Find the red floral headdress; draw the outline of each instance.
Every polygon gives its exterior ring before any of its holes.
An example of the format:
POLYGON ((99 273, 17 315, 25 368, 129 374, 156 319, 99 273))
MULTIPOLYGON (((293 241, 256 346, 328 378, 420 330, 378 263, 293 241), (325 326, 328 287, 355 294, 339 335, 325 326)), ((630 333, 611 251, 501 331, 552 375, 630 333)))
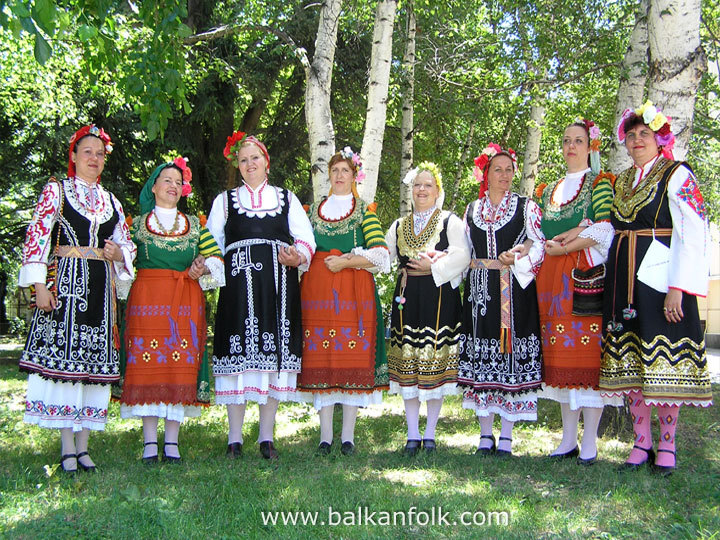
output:
POLYGON ((662 150, 662 155, 668 159, 673 159, 673 155, 672 151, 674 147, 675 139, 671 126, 671 118, 667 117, 648 100, 639 109, 626 109, 623 113, 617 129, 617 136, 620 143, 624 143, 626 135, 624 127, 626 120, 636 117, 640 118, 645 125, 655 132, 655 139, 657 144, 662 150))
POLYGON ((511 159, 513 164, 513 170, 517 172, 517 159, 515 151, 512 148, 504 149, 499 145, 495 143, 489 143, 487 147, 474 160, 475 167, 473 173, 480 185, 478 198, 482 198, 485 194, 488 188, 487 179, 487 172, 492 159, 498 155, 505 155, 511 159))
POLYGON ((190 183, 192 182, 192 172, 188 165, 188 159, 183 157, 177 157, 172 161, 172 165, 178 167, 182 172, 183 183, 181 195, 187 197, 192 193, 192 187, 190 183))
MULTIPOLYGON (((72 178, 76 175, 75 163, 72 156, 75 150, 75 147, 78 141, 87 135, 95 136, 101 140, 104 144, 106 154, 111 154, 113 147, 110 137, 102 128, 98 128, 95 124, 91 124, 78 129, 70 139, 68 169, 68 177, 72 178)), ((100 178, 98 175, 98 182, 100 178)))
POLYGON ((228 137, 223 153, 226 159, 232 162, 235 167, 239 167, 238 158, 238 154, 244 143, 248 142, 254 144, 262 151, 267 163, 267 168, 269 171, 270 165, 270 161, 268 151, 264 144, 255 137, 248 135, 244 132, 240 131, 236 131, 232 135, 228 137))

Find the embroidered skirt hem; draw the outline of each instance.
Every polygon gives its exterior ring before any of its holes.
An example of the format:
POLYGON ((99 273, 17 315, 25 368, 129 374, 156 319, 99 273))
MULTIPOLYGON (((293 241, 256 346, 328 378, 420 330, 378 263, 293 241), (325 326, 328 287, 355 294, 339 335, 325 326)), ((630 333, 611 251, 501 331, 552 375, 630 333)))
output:
POLYGON ((389 394, 398 394, 405 400, 417 398, 420 402, 424 402, 435 399, 441 399, 448 395, 456 395, 462 393, 458 387, 456 382, 449 382, 437 387, 430 389, 421 388, 417 385, 404 386, 394 381, 390 381, 390 387, 389 394))
POLYGON ((224 404, 243 404, 251 401, 266 405, 268 397, 281 401, 294 401, 296 393, 296 384, 297 374, 285 372, 260 372, 254 371, 236 375, 215 377, 215 403, 219 405, 224 404))
POLYGON ((603 396, 600 391, 589 388, 573 388, 559 387, 543 384, 542 388, 538 393, 538 398, 552 400, 564 404, 569 404, 572 411, 584 408, 602 408, 606 406, 623 407, 624 400, 618 396, 603 396))
POLYGON ((319 410, 327 406, 338 404, 351 406, 366 407, 373 405, 378 405, 382 403, 382 390, 378 390, 370 392, 349 392, 337 391, 329 393, 314 393, 302 391, 298 391, 296 395, 296 401, 312 404, 315 409, 319 410))

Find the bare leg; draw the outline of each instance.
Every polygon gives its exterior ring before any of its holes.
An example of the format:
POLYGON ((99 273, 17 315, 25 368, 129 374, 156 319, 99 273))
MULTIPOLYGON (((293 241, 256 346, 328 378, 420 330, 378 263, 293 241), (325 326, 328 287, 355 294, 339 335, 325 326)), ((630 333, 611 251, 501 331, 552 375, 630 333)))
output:
POLYGON ((419 417, 420 401, 416 396, 415 398, 405 399, 404 401, 407 425, 407 440, 420 440, 419 425, 419 417))
MULTIPOLYGON (((165 444, 170 443, 177 443, 179 435, 180 422, 166 419, 165 422, 165 427, 164 440, 165 444)), ((175 444, 163 447, 165 454, 170 457, 180 457, 178 446, 175 444)))
POLYGON ((358 410, 358 406, 343 405, 343 419, 341 437, 341 442, 350 442, 354 444, 354 432, 358 410))
POLYGON ((560 445, 553 451, 551 455, 565 454, 571 451, 577 447, 578 426, 580 414, 580 409, 574 410, 571 409, 569 404, 565 403, 560 403, 563 428, 563 433, 560 445))
POLYGON ((333 440, 333 425, 334 405, 329 405, 320 409, 319 413, 320 429, 320 443, 324 442, 331 444, 333 440))
POLYGON ((598 428, 603 412, 603 408, 596 408, 584 407, 582 411, 584 427, 580 454, 579 457, 586 460, 597 456, 597 434, 598 428))
POLYGON ((275 420, 277 410, 279 403, 277 399, 268 397, 266 404, 259 406, 259 442, 269 441, 273 441, 275 420))
POLYGON ((242 404, 227 404, 227 409, 229 429, 228 434, 228 445, 236 442, 243 443, 242 430, 246 408, 246 404, 242 404))

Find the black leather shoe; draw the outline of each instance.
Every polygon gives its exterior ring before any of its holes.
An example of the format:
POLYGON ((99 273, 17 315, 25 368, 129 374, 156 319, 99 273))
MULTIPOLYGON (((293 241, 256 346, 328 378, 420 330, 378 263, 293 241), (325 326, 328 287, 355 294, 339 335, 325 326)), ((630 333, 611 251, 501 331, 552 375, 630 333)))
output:
POLYGON ((259 443, 260 452, 263 458, 270 460, 278 460, 279 456, 274 446, 273 441, 264 441, 259 443))
POLYGON ((232 442, 234 443, 229 443, 227 447, 226 456, 232 459, 239 458, 242 454, 243 448, 243 444, 240 442, 232 442))
POLYGON ((426 454, 431 454, 435 452, 436 450, 436 444, 434 439, 423 439, 422 442, 423 449, 425 450, 426 454))
MULTIPOLYGON (((495 451, 497 457, 510 457, 514 454, 512 454, 512 450, 502 450, 498 448, 495 451)), ((512 442, 511 438, 499 436, 499 441, 503 441, 503 440, 512 442)))
POLYGON ((77 463, 78 465, 83 471, 88 472, 96 472, 98 468, 94 465, 84 465, 81 461, 80 463, 80 458, 84 456, 89 456, 88 452, 84 451, 77 454, 77 459, 78 459, 77 463))
MULTIPOLYGON (((146 464, 150 464, 157 463, 159 459, 158 460, 158 455, 156 451, 156 454, 152 456, 142 457, 142 462, 146 464)), ((158 446, 156 441, 152 442, 146 442, 144 443, 144 447, 148 446, 149 445, 154 445, 158 446)))
POLYGON ((165 442, 163 451, 163 462, 178 464, 182 462, 182 458, 180 456, 174 457, 176 456, 168 456, 166 452, 166 448, 165 447, 170 446, 178 446, 178 442, 165 442))
POLYGON ((636 464, 632 463, 625 463, 621 466, 621 470, 637 470, 642 467, 646 465, 652 464, 655 458, 655 453, 652 447, 646 449, 641 447, 635 444, 632 448, 636 448, 646 453, 647 458, 645 461, 636 464))
POLYGON ((344 455, 349 456, 354 454, 355 450, 355 446, 352 442, 348 441, 344 441, 346 442, 342 442, 341 449, 341 453, 344 455))
POLYGON ((406 456, 412 457, 416 455, 419 451, 421 446, 421 440, 417 440, 413 439, 414 440, 407 440, 406 444, 403 450, 403 454, 406 456))
MULTIPOLYGON (((674 471, 677 465, 669 466, 658 465, 654 463, 652 465, 652 470, 657 473, 661 475, 666 477, 671 475, 674 471)), ((658 454, 661 452, 670 453, 675 457, 675 451, 664 449, 658 449, 658 454)))
POLYGON ((331 452, 332 442, 329 443, 324 441, 320 443, 316 452, 316 455, 326 456, 330 454, 331 452))
POLYGON ((65 460, 72 459, 76 459, 76 454, 66 454, 61 456, 61 459, 59 463, 62 470, 66 475, 71 476, 77 474, 77 468, 73 469, 66 469, 64 464, 65 460))
POLYGON ((578 457, 576 462, 580 465, 586 466, 590 466, 594 464, 596 462, 597 458, 597 454, 596 452, 595 456, 586 459, 578 457))
POLYGON ((579 450, 578 445, 569 451, 564 453, 552 454, 548 456, 550 459, 557 460, 568 459, 579 455, 579 450))
POLYGON ((475 451, 475 455, 488 455, 494 453, 496 449, 496 441, 494 435, 481 435, 480 439, 490 439, 492 442, 492 446, 485 448, 479 448, 475 451))

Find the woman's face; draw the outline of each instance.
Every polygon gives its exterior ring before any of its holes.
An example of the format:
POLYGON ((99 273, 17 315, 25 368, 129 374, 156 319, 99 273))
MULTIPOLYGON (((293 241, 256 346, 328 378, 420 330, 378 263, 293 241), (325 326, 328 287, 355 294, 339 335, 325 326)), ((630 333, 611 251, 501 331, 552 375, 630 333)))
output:
POLYGON ((249 144, 240 148, 238 155, 238 166, 244 181, 254 187, 259 186, 265 179, 267 171, 267 162, 260 148, 253 144, 249 144))
POLYGON ((100 139, 94 136, 86 136, 77 143, 71 156, 75 164, 76 176, 89 183, 95 183, 102 172, 104 168, 105 160, 105 145, 100 139))
POLYGON ((487 175, 488 185, 488 190, 492 192, 506 192, 511 189, 512 181, 514 174, 514 168, 512 159, 504 154, 500 154, 491 159, 487 175))
POLYGON ((156 201, 156 205, 162 208, 175 208, 181 196, 183 183, 180 171, 173 167, 166 167, 159 174, 151 190, 155 196, 156 201))
POLYGON ((340 195, 346 195, 351 193, 352 186, 355 176, 353 171, 347 160, 344 159, 336 162, 330 169, 330 180, 333 194, 340 195))
POLYGON ((434 206, 439 195, 439 189, 433 175, 428 171, 421 171, 413 181, 412 190, 413 201, 415 210, 420 211, 428 210, 434 206))
POLYGON ((659 147, 655 139, 655 134, 646 124, 638 124, 626 133, 625 144, 628 153, 633 160, 636 166, 642 167, 659 153, 659 147))
POLYGON ((588 158, 590 150, 589 143, 589 138, 585 129, 579 126, 571 126, 567 127, 563 135, 562 146, 563 155, 569 172, 574 172, 586 169, 588 165, 588 158))

